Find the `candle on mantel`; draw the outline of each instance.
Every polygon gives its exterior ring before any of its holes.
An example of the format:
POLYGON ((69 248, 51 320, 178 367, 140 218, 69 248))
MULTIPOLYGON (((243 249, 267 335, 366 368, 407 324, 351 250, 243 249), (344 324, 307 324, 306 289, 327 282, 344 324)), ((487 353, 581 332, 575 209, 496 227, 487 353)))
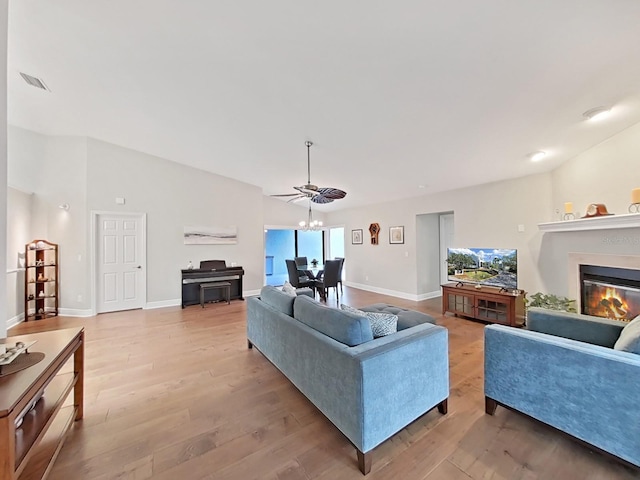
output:
POLYGON ((571 202, 566 202, 564 205, 564 212, 568 214, 573 213, 573 203, 571 202))
POLYGON ((636 204, 640 203, 640 188, 636 188, 632 190, 631 195, 631 202, 632 204, 636 204))

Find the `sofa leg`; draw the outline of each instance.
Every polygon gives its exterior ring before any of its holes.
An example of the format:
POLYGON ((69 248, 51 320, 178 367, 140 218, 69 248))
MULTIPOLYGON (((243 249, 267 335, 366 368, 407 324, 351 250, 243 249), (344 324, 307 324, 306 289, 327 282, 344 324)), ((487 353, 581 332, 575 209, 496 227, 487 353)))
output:
POLYGON ((247 340, 247 343, 248 349, 252 349, 253 347, 253 345, 251 341, 249 340, 247 340))
POLYGON ((494 415, 495 412, 497 408, 498 404, 496 401, 490 398, 485 396, 485 412, 490 415, 494 415))
POLYGON ((372 463, 372 452, 363 453, 358 449, 356 449, 357 453, 358 461, 358 465, 361 472, 366 475, 370 472, 372 463))
POLYGON ((444 400, 437 405, 438 410, 442 415, 447 414, 448 410, 448 398, 444 400))

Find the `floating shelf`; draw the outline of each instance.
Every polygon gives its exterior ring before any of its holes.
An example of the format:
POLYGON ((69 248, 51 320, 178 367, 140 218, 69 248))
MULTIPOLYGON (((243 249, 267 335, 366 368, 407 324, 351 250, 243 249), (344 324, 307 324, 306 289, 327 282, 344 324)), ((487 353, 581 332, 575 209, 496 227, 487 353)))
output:
POLYGON ((545 232, 564 232, 577 231, 600 230, 627 228, 640 228, 640 213, 629 214, 613 215, 562 221, 543 223, 538 224, 539 230, 545 232))

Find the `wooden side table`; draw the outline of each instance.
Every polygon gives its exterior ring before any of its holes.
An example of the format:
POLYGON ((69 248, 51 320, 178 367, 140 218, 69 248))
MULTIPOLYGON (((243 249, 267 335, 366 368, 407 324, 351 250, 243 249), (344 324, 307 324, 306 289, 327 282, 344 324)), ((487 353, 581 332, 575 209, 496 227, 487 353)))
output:
POLYGON ((45 353, 44 359, 38 363, 18 372, 0 378, 0 480, 16 480, 19 476, 41 479, 47 476, 62 446, 67 431, 75 421, 83 418, 84 364, 84 328, 68 329, 10 337, 7 343, 38 341, 29 350, 45 353), (73 405, 64 406, 65 400, 73 389, 73 405), (19 419, 23 419, 20 427, 15 427, 19 419))

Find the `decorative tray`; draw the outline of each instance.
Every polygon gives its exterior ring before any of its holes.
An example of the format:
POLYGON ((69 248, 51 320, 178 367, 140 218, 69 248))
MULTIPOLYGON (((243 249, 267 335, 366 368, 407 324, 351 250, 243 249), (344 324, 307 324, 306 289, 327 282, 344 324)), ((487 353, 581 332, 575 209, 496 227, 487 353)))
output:
POLYGON ((6 349, 6 353, 0 353, 0 366, 7 365, 14 361, 20 354, 28 350, 36 341, 26 343, 22 342, 17 342, 16 344, 12 345, 9 344, 3 345, 6 349))

